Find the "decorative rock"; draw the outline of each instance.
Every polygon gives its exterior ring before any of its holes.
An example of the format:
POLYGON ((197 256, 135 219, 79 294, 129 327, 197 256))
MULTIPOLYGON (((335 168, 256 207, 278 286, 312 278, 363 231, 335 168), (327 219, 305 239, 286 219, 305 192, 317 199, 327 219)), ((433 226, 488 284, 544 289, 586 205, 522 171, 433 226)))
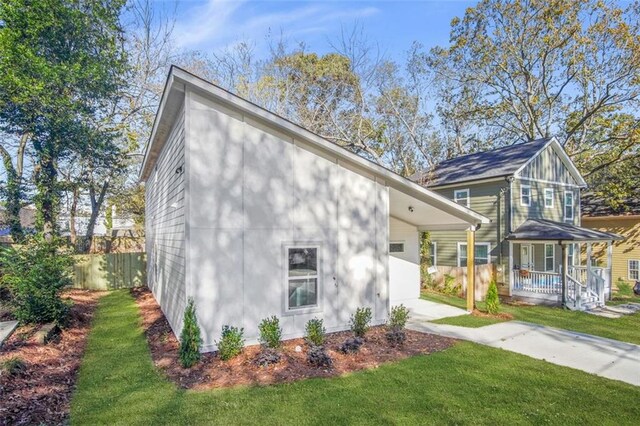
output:
POLYGON ((295 348, 295 352, 300 353, 302 352, 302 347, 299 345, 298 344, 295 348))
POLYGON ((51 339, 57 335, 60 331, 58 327, 55 323, 47 323, 40 328, 34 335, 34 339, 37 344, 47 344, 51 339))

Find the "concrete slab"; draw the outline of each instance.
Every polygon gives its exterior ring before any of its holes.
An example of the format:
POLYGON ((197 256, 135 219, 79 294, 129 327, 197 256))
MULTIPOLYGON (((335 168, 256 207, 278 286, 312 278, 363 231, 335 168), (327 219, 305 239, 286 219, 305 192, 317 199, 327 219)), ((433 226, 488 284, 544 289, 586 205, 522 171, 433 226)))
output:
POLYGON ((392 305, 397 305, 402 304, 408 308, 412 319, 418 321, 433 321, 439 319, 458 316, 468 314, 468 311, 448 305, 421 299, 412 299, 396 302, 392 302, 392 305))
POLYGON ((577 369, 600 376, 640 386, 640 345, 632 344, 585 334, 517 321, 504 322, 479 328, 470 328, 429 323, 418 321, 411 321, 408 327, 415 330, 432 333, 474 342, 511 351, 560 365, 577 369))
POLYGON ((593 308, 595 309, 591 309, 584 311, 584 312, 588 314, 598 316, 612 319, 616 319, 621 317, 625 314, 602 308, 593 308))
POLYGON ((18 325, 18 321, 3 321, 5 322, 0 322, 0 347, 1 347, 6 339, 11 335, 18 325))
POLYGON ((624 309, 628 311, 631 311, 631 313, 640 312, 640 303, 625 303, 627 304, 615 305, 607 306, 608 309, 613 309, 615 308, 620 309, 624 309))

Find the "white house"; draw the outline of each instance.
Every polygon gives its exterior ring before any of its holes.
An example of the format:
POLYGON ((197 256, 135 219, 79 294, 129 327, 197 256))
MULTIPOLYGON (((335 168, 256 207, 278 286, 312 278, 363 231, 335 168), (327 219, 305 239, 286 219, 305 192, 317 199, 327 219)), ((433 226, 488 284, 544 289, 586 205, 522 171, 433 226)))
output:
POLYGON ((316 317, 322 318, 329 332, 348 328, 349 317, 359 305, 372 308, 375 324, 384 322, 392 304, 419 299, 419 230, 474 229, 489 220, 481 215, 342 148, 270 112, 178 68, 171 68, 141 170, 141 180, 146 182, 146 236, 149 285, 175 333, 179 335, 187 299, 194 299, 206 351, 215 350, 223 324, 244 327, 247 343, 257 342, 259 321, 271 315, 280 316, 285 338, 302 337, 307 320, 316 317))

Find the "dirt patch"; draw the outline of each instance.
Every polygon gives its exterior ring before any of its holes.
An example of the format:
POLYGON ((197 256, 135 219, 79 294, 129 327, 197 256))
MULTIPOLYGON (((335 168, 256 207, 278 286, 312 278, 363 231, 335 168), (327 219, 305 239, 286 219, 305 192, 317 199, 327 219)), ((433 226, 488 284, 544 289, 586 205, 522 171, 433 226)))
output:
POLYGON ((473 309, 475 310, 471 314, 476 317, 487 318, 497 319, 506 321, 513 320, 513 315, 509 313, 490 314, 486 312, 481 311, 477 309, 473 309))
POLYGON ((57 338, 45 345, 37 344, 33 338, 39 327, 24 326, 17 329, 0 350, 0 362, 16 357, 25 362, 25 369, 11 376, 5 375, 0 376, 0 425, 45 424, 64 424, 67 420, 71 396, 75 383, 78 370, 98 298, 104 293, 81 290, 71 290, 64 293, 63 297, 73 300, 74 304, 71 310, 69 326, 61 331, 57 338))
POLYGON ((161 310, 149 290, 140 288, 131 290, 142 312, 143 325, 150 347, 154 363, 177 385, 184 388, 203 389, 225 387, 240 385, 258 385, 288 382, 314 377, 331 377, 358 370, 377 367, 383 363, 394 361, 421 354, 428 354, 446 349, 456 343, 453 339, 407 330, 407 339, 403 346, 391 347, 385 338, 386 326, 373 327, 367 334, 365 342, 357 354, 344 354, 337 349, 352 334, 348 331, 328 334, 326 348, 333 361, 332 368, 320 368, 309 365, 306 360, 307 348, 303 339, 294 339, 283 342, 281 362, 262 368, 253 362, 260 352, 260 345, 249 346, 237 357, 225 362, 221 360, 213 353, 206 353, 198 364, 190 369, 184 369, 179 365, 178 354, 179 343, 172 332, 161 310), (300 346, 303 352, 296 352, 296 346, 300 346))

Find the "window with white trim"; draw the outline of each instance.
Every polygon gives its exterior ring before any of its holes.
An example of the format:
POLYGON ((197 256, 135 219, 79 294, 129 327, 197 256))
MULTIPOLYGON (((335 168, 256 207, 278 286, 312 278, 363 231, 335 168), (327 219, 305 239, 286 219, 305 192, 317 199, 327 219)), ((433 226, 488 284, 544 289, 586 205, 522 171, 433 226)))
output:
POLYGON ((544 191, 544 204, 545 208, 553 208, 554 206, 554 189, 552 188, 545 188, 544 191))
POLYGON ((437 264, 437 242, 431 242, 429 245, 429 256, 430 266, 436 266, 437 264))
MULTIPOLYGON (((475 244, 475 265, 482 265, 491 263, 490 260, 490 243, 481 242, 475 244)), ((458 243, 458 267, 467 267, 467 243, 458 243)))
POLYGON ((564 219, 567 220, 573 220, 574 216, 574 195, 573 191, 565 191, 564 196, 564 219))
POLYGON ((459 190, 455 190, 454 193, 454 201, 459 204, 460 204, 469 208, 470 206, 470 190, 468 189, 463 189, 459 190))
POLYGON ((531 204, 531 187, 528 185, 521 185, 520 190, 520 204, 523 206, 530 206, 531 204))
POLYGON ((568 252, 568 262, 569 266, 576 265, 575 258, 576 249, 576 245, 574 244, 570 244, 567 246, 568 252))
POLYGON ((397 241, 395 242, 390 242, 389 247, 389 252, 392 253, 404 253, 405 251, 405 242, 403 241, 397 241))
POLYGON ((555 245, 553 244, 546 244, 544 245, 545 263, 545 271, 548 272, 553 272, 555 268, 555 245))
POLYGON ((286 247, 287 267, 287 310, 293 310, 318 306, 318 292, 319 270, 318 266, 319 246, 290 246, 286 247))
POLYGON ((632 259, 628 260, 628 276, 629 280, 638 281, 640 281, 640 260, 636 259, 630 260, 632 259))

